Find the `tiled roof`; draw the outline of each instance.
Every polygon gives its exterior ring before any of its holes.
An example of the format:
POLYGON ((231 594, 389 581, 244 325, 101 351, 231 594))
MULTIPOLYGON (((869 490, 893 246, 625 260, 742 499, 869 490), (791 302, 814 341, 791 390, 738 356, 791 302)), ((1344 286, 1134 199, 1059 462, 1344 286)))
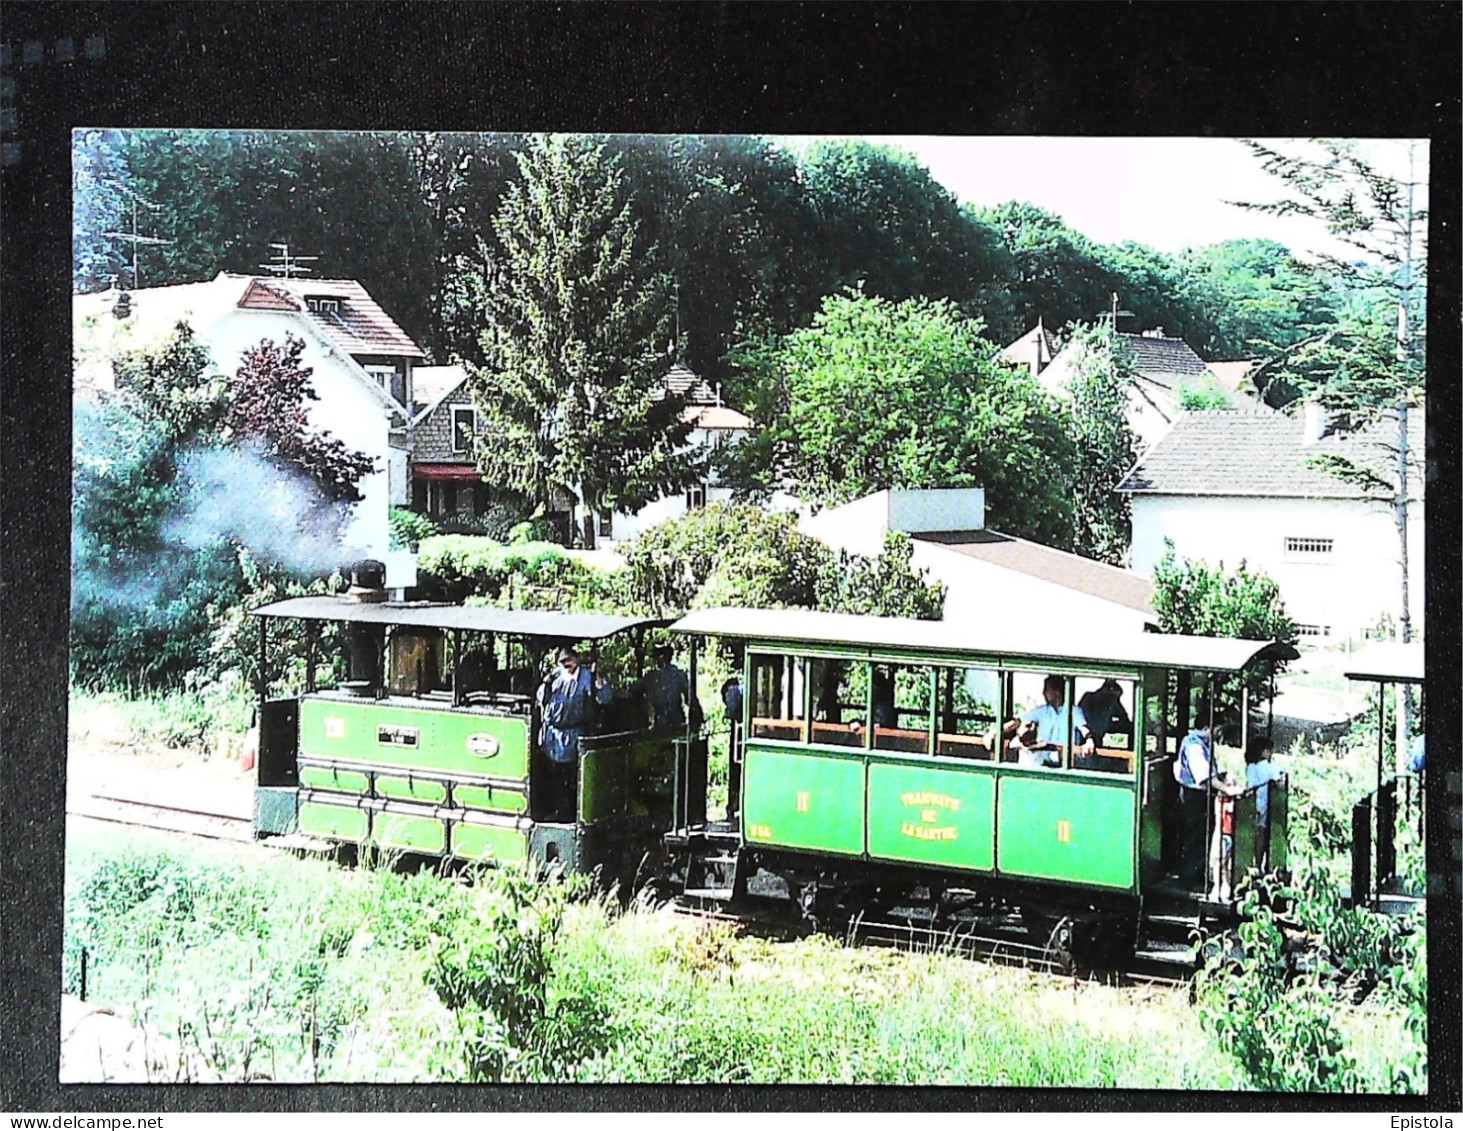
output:
MULTIPOLYGON (((1390 477, 1393 457, 1383 445, 1396 434, 1395 418, 1385 418, 1353 435, 1330 434, 1308 445, 1303 443, 1303 422, 1285 413, 1223 410, 1181 414, 1170 432, 1149 449, 1116 489, 1122 491, 1175 495, 1324 498, 1362 498, 1366 492, 1308 464, 1312 457, 1326 453, 1344 456, 1390 477)), ((1423 418, 1420 410, 1414 410, 1408 421, 1414 468, 1420 479, 1423 459, 1423 418)))
POLYGON ((1118 335, 1131 349, 1138 376, 1171 390, 1179 376, 1204 376, 1210 371, 1199 355, 1180 338, 1158 337, 1130 334, 1118 335))
POLYGON ((701 378, 683 363, 675 363, 665 377, 666 388, 670 394, 683 396, 690 405, 716 405, 719 401, 716 392, 701 378))
POLYGON ((751 430, 756 428, 755 422, 743 414, 727 406, 721 405, 701 405, 691 404, 682 412, 682 420, 688 422, 695 428, 706 430, 751 430))
MULTIPOLYGON (((310 318, 332 341, 352 355, 378 355, 420 358, 422 351, 358 282, 351 280, 280 278, 261 281, 270 294, 291 296, 305 306, 311 298, 334 299, 338 305, 337 311, 304 310, 303 315, 310 318)), ((261 288, 251 287, 251 294, 261 294, 261 288)))
POLYGON ((913 534, 913 539, 941 545, 961 554, 1152 615, 1153 587, 1151 581, 1130 571, 987 529, 913 534))

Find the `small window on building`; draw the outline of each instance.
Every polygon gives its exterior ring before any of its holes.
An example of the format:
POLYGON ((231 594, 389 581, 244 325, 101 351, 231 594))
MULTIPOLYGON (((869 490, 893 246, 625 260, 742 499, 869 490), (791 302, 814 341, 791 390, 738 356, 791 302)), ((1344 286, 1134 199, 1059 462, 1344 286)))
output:
POLYGON ((1331 626, 1315 624, 1297 624, 1296 629, 1298 636, 1321 638, 1330 637, 1332 630, 1331 626))
POLYGON ((1334 548, 1334 539, 1313 537, 1285 537, 1285 552, 1287 556, 1298 558, 1313 559, 1332 555, 1334 548))
POLYGON ((686 493, 686 507, 688 511, 703 508, 707 505, 707 489, 705 483, 698 483, 691 486, 686 493))
POLYGON ((452 450, 454 454, 464 454, 472 450, 472 441, 477 429, 477 418, 476 409, 472 406, 458 406, 451 409, 452 450))
POLYGON ((388 392, 392 392, 393 381, 396 376, 396 371, 392 366, 378 365, 366 365, 362 367, 369 377, 373 379, 380 388, 388 392))
POLYGON ((611 511, 605 511, 599 513, 597 517, 597 537, 602 538, 613 538, 613 516, 611 511))
POLYGON ((313 312, 339 314, 339 300, 334 298, 314 297, 306 297, 307 309, 313 312))
POLYGON ((778 656, 754 656, 752 660, 752 702, 751 737, 804 743, 808 738, 804 696, 807 683, 807 662, 801 658, 778 656))

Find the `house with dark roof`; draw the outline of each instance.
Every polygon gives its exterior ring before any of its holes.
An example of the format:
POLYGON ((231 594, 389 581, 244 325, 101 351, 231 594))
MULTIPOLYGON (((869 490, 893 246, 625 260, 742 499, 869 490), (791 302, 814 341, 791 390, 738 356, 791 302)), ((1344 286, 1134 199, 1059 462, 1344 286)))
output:
MULTIPOLYGON (((1380 479, 1396 482, 1398 422, 1394 414, 1349 435, 1331 427, 1320 407, 1311 404, 1295 415, 1274 412, 1210 411, 1183 414, 1116 487, 1132 501, 1132 569, 1150 578, 1170 539, 1178 556, 1233 568, 1242 560, 1276 580, 1291 617, 1312 637, 1355 636, 1400 612, 1400 546, 1390 497, 1322 470, 1325 456, 1339 456, 1376 473, 1380 479)), ((1408 555, 1412 623, 1421 627, 1425 538, 1423 412, 1416 408, 1409 414, 1408 555)))
POLYGON ((219 374, 233 373, 247 352, 266 339, 282 344, 288 334, 305 341, 302 363, 312 371, 312 387, 319 399, 306 403, 310 426, 375 459, 376 469, 357 484, 362 494, 346 532, 347 549, 390 560, 388 509, 407 501, 408 427, 415 371, 424 354, 360 284, 354 280, 260 277, 225 272, 206 282, 128 291, 121 318, 116 314, 121 293, 116 290, 73 296, 74 388, 78 396, 105 395, 112 385, 112 361, 123 352, 163 343, 181 321, 189 325, 219 374))
MULTIPOLYGON (((1129 398, 1128 422, 1142 451, 1155 443, 1175 424, 1185 391, 1207 389, 1224 398, 1232 408, 1264 410, 1250 391, 1245 390, 1238 376, 1230 370, 1217 371, 1180 338, 1165 336, 1162 326, 1139 334, 1121 333, 1117 336, 1133 357, 1135 382, 1129 398)), ((1042 385, 1055 395, 1064 396, 1081 355, 1079 347, 1070 346, 1056 354, 1049 363, 1032 368, 1042 385)), ((1003 350, 1003 357, 1015 350, 1023 357, 1037 348, 1027 342, 1035 331, 1003 350)))
POLYGON ((973 624, 992 631, 1039 634, 1050 625, 1065 631, 1129 633, 1157 627, 1151 579, 1129 571, 986 528, 983 488, 929 490, 890 489, 800 518, 799 529, 837 549, 872 557, 882 550, 886 532, 907 532, 913 543, 912 565, 947 587, 944 620, 973 624))

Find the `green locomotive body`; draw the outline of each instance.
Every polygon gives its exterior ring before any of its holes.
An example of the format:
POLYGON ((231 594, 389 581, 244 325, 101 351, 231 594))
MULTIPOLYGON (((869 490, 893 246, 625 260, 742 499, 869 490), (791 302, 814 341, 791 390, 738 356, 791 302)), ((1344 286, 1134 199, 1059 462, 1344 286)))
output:
POLYGON ((645 631, 664 622, 643 618, 361 600, 345 596, 298 598, 259 608, 261 671, 268 671, 268 623, 290 620, 308 625, 310 662, 302 695, 273 698, 262 688, 256 826, 260 836, 299 834, 317 841, 495 863, 525 863, 588 872, 598 869, 628 882, 641 859, 669 826, 675 735, 652 731, 639 720, 617 731, 608 717, 582 739, 573 815, 547 811, 543 784, 549 768, 540 747, 542 708, 535 692, 546 651, 563 644, 610 648, 638 666, 645 631), (325 690, 315 686, 315 652, 322 624, 334 624, 344 639, 348 678, 325 690), (471 660, 487 657, 486 670, 469 671, 471 660))

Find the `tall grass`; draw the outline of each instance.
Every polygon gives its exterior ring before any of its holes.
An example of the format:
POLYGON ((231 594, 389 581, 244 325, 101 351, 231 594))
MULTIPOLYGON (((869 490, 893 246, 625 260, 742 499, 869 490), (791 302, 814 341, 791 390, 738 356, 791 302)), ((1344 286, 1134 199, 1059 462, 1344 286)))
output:
POLYGON ((69 702, 71 735, 96 741, 193 750, 210 757, 231 750, 251 724, 258 694, 234 673, 216 682, 168 692, 142 691, 97 691, 73 687, 69 702))

